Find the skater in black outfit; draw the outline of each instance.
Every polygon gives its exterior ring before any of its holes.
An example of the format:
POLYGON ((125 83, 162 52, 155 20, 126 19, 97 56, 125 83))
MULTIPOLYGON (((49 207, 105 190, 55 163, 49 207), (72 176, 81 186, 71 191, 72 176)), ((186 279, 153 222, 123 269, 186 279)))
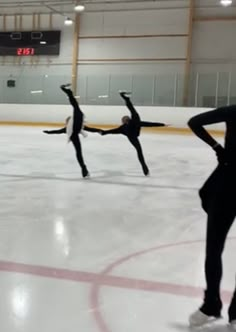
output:
POLYGON ((102 135, 113 134, 122 134, 126 136, 132 145, 133 145, 137 152, 138 158, 142 166, 143 172, 146 176, 149 174, 149 170, 144 158, 141 145, 138 138, 140 134, 141 127, 160 127, 165 125, 164 123, 148 122, 141 121, 140 117, 133 105, 131 101, 126 92, 120 92, 121 97, 125 100, 126 105, 131 113, 131 118, 127 116, 122 117, 122 122, 123 124, 119 127, 114 129, 108 130, 102 130, 101 133, 102 135))
MULTIPOLYGON (((190 325, 201 325, 207 323, 210 317, 219 318, 221 315, 222 304, 220 294, 220 285, 222 277, 222 255, 224 248, 227 235, 234 221, 236 214, 236 105, 224 107, 208 112, 197 115, 190 119, 189 126, 196 135, 206 143, 215 151, 218 161, 218 165, 200 190, 199 194, 201 198, 203 208, 207 214, 206 256, 205 265, 206 286, 204 302, 199 310, 190 316, 190 325), (226 122, 225 146, 221 146, 204 128, 203 126, 217 123, 226 122)), ((229 321, 236 329, 236 289, 228 310, 229 321)))
POLYGON ((73 108, 73 116, 66 119, 66 127, 63 128, 58 130, 53 130, 49 131, 45 130, 44 133, 51 134, 61 134, 66 133, 69 135, 69 139, 73 144, 76 151, 76 155, 77 159, 82 171, 82 176, 84 177, 88 177, 89 173, 83 159, 81 145, 80 141, 79 134, 80 133, 84 130, 92 132, 101 132, 101 130, 95 128, 91 128, 84 126, 83 128, 83 120, 84 116, 74 96, 72 91, 68 88, 69 84, 67 85, 62 85, 61 88, 63 92, 67 95, 71 104, 73 108), (69 129, 71 126, 71 130, 69 129))

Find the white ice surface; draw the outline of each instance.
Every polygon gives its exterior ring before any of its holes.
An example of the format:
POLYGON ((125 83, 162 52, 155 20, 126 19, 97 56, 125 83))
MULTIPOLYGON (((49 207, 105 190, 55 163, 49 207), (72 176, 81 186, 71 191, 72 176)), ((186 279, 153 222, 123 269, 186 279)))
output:
MULTIPOLYGON (((146 160, 151 172, 151 177, 144 178, 134 150, 124 136, 102 136, 91 134, 85 139, 81 138, 84 157, 92 178, 84 181, 76 161, 72 145, 67 143, 66 135, 44 135, 41 128, 15 127, 0 127, 0 306, 1 331, 6 332, 153 332, 188 331, 188 315, 200 305, 202 297, 191 297, 105 285, 100 288, 99 295, 100 310, 106 327, 99 325, 94 316, 97 309, 90 304, 92 285, 89 280, 85 282, 77 282, 4 271, 4 262, 22 263, 44 267, 50 267, 98 274, 111 264, 121 258, 149 248, 186 241, 203 240, 205 235, 206 217, 200 206, 197 190, 216 165, 214 153, 195 136, 143 134, 141 140, 146 160)), ((156 282, 204 288, 204 241, 151 251, 115 265, 109 275, 131 279, 140 279, 156 282)), ((235 255, 236 241, 232 239, 227 242, 224 258, 225 268, 223 290, 230 291, 234 288, 236 265, 235 255)), ((226 319, 213 328, 215 332, 227 332, 226 319)), ((236 236, 235 224, 230 233, 231 238, 236 236)))

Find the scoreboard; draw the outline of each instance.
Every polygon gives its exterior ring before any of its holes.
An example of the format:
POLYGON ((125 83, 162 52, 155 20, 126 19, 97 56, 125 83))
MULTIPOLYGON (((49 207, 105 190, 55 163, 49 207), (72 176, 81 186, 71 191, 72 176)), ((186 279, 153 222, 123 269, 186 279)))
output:
POLYGON ((32 31, 22 32, 18 31, 16 32, 0 32, 0 56, 36 56, 41 55, 50 56, 60 55, 60 47, 61 31, 32 31))

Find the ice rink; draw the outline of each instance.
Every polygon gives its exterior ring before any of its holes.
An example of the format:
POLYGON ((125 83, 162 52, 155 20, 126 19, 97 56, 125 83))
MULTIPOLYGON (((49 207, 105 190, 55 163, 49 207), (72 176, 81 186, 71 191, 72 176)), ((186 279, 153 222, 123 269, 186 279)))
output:
MULTIPOLYGON (((93 134, 82 140, 84 157, 91 175, 91 179, 83 180, 76 161, 72 144, 67 144, 65 135, 47 135, 42 133, 43 128, 17 127, 0 127, 0 271, 0 319, 2 332, 162 332, 190 331, 187 317, 201 304, 202 294, 205 285, 203 272, 206 217, 200 206, 197 190, 216 165, 214 153, 194 135, 142 134, 141 139, 146 160, 152 176, 144 177, 133 148, 124 136, 101 136, 93 134)), ((236 225, 231 230, 224 255, 225 269, 222 287, 226 312, 231 292, 234 288, 236 265, 236 225)), ((215 325, 201 330, 220 332, 228 331, 226 316, 215 325)))

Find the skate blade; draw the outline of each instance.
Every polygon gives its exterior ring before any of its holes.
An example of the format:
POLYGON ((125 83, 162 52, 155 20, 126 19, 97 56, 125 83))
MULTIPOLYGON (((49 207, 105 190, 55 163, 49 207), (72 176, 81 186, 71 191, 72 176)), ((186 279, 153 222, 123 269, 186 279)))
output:
POLYGON ((222 319, 223 317, 221 316, 219 317, 209 317, 208 320, 207 320, 204 322, 199 323, 189 322, 189 326, 192 328, 196 328, 196 329, 208 326, 209 325, 211 325, 216 322, 222 319))
POLYGON ((119 93, 122 93, 126 95, 132 95, 132 92, 129 91, 119 90, 119 93))
POLYGON ((236 320, 233 320, 235 321, 230 322, 228 326, 229 327, 231 331, 236 331, 236 320))

